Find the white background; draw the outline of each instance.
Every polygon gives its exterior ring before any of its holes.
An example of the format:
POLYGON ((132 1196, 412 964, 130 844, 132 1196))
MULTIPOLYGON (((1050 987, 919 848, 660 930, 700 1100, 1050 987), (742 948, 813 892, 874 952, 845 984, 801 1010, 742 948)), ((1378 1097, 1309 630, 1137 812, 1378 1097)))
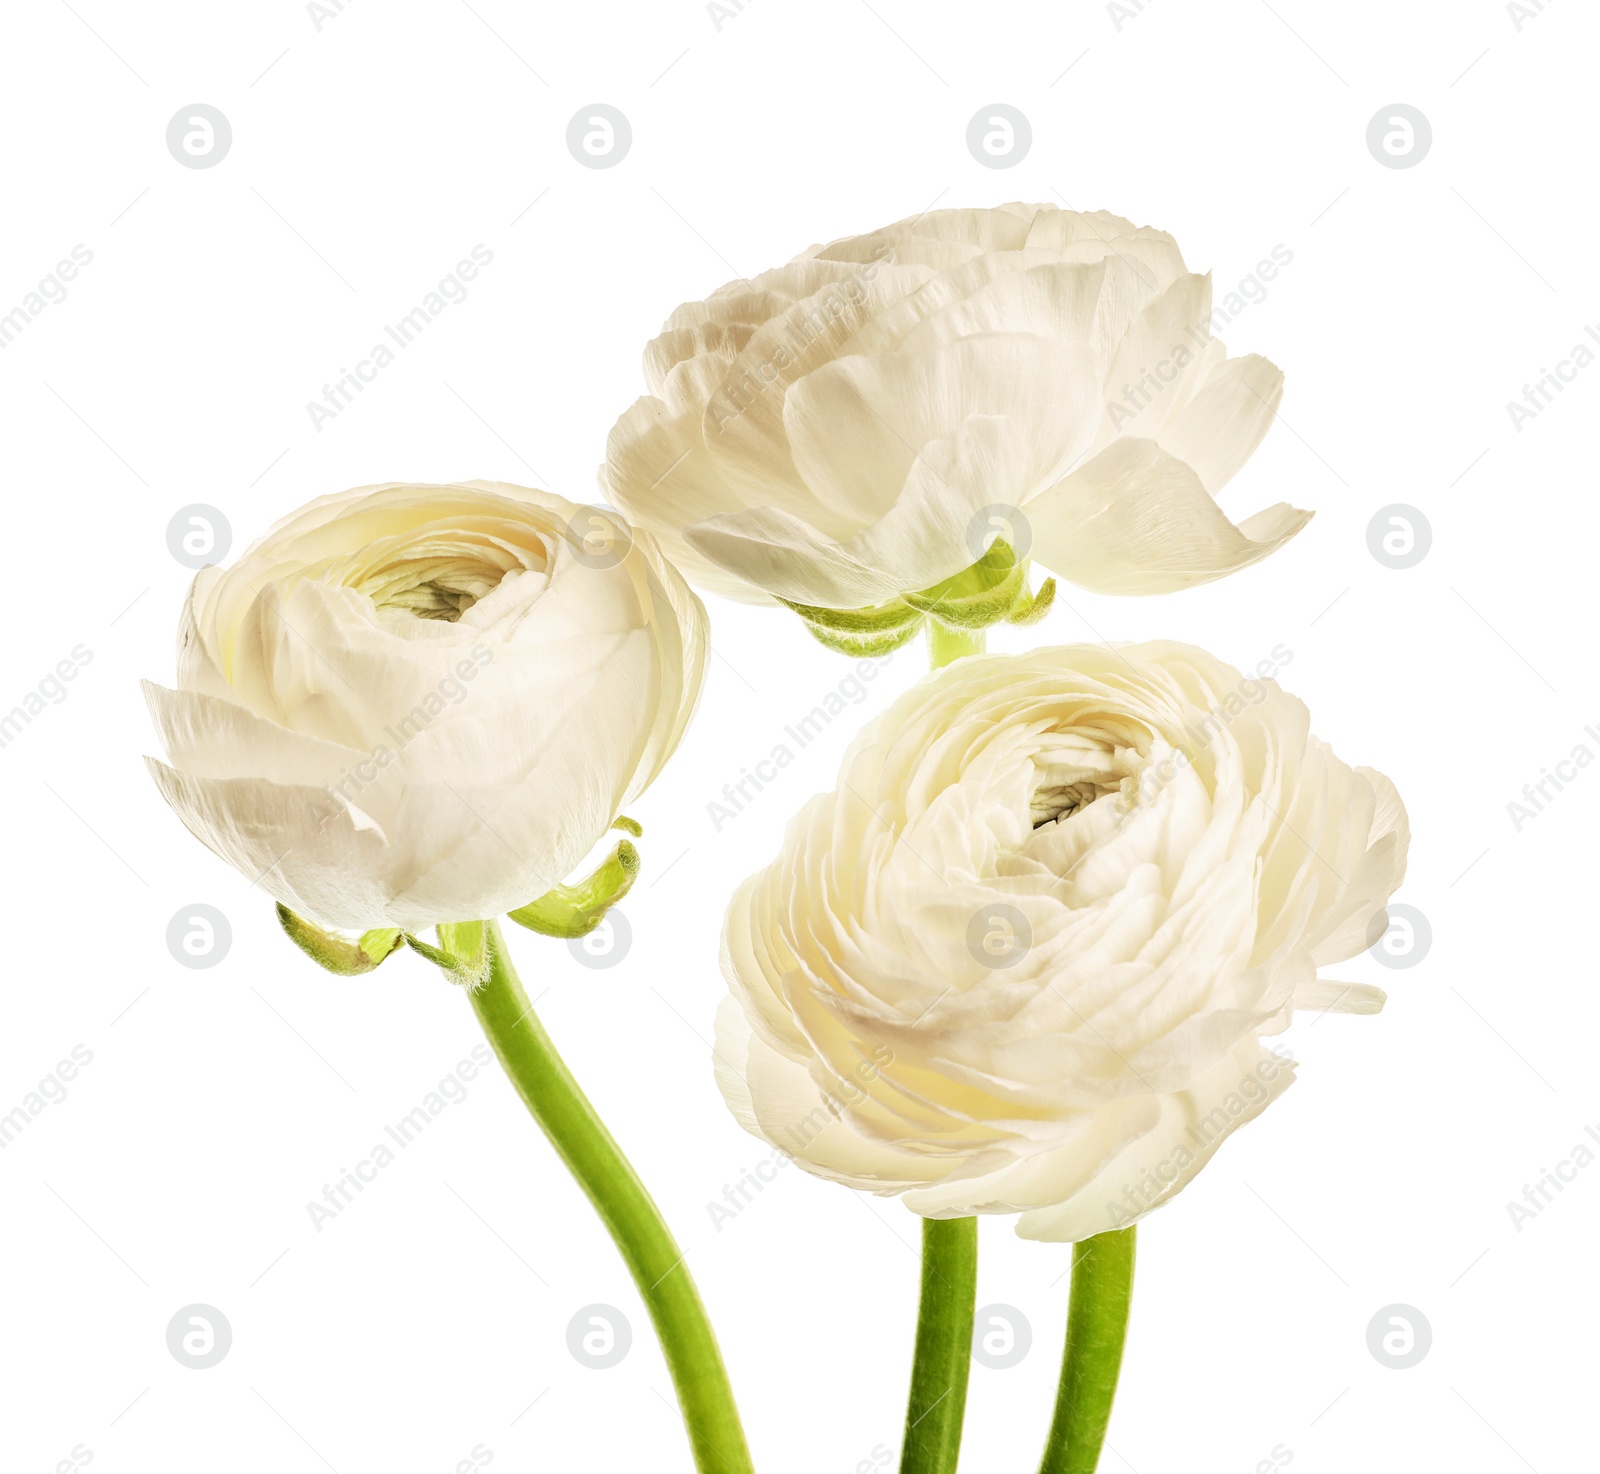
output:
MULTIPOLYGON (((483 1444, 499 1469, 690 1469, 665 1370, 621 1263, 502 1078, 489 1072, 320 1234, 305 1209, 478 1042, 470 1011, 432 969, 405 955, 363 981, 321 975, 279 936, 268 901, 188 837, 140 766, 154 742, 136 682, 171 678, 174 623, 190 573, 167 554, 167 521, 189 502, 224 510, 238 550, 272 520, 315 495, 383 479, 508 478, 591 500, 607 428, 641 389, 638 354, 673 305, 823 241, 943 205, 1025 200, 1107 208, 1170 230, 1223 294, 1280 244, 1294 262, 1223 336, 1287 369, 1283 417, 1227 496, 1235 518, 1284 498, 1319 515, 1285 552, 1228 582, 1158 601, 1064 593, 1044 627, 995 635, 993 646, 1178 635, 1250 666, 1282 642, 1294 652, 1283 677, 1342 756, 1395 777, 1416 832, 1404 901, 1432 923, 1432 950, 1406 971, 1361 956, 1341 973, 1391 989, 1382 1016, 1303 1022, 1282 1042, 1303 1062, 1299 1084, 1144 1227, 1131 1341, 1104 1468, 1148 1474, 1245 1474, 1283 1446, 1304 1471, 1590 1468, 1600 1163, 1517 1231, 1505 1207, 1599 1123, 1593 913, 1600 770, 1588 769, 1518 833, 1506 806, 1600 722, 1593 630, 1597 365, 1519 432, 1505 406, 1600 320, 1594 277, 1594 12, 1572 0, 1516 25, 1503 4, 1153 0, 1118 24, 1103 5, 760 0, 717 26, 697 2, 524 8, 504 0, 352 3, 318 29, 302 5, 20 0, 6 7, 1 314, 82 243, 94 261, 1 351, 6 587, 0 706, 8 710, 80 643, 94 659, 0 755, 8 835, 0 1114, 80 1045, 94 1061, 0 1153, 0 1468, 30 1474, 91 1450, 97 1471, 445 1474, 483 1444), (304 407, 480 242, 494 263, 359 399, 319 431, 304 407), (618 1306, 634 1324, 633 1352, 613 1371, 586 1370, 567 1353, 566 1323, 591 1302, 618 1306), (601 100, 632 120, 632 151, 612 170, 581 168, 565 147, 568 118, 601 100), (1030 117, 1032 152, 1007 172, 980 167, 964 144, 969 118, 999 100, 1030 117), (209 1372, 181 1367, 164 1341, 174 1311, 200 1301, 225 1312, 234 1346, 209 1372), (1395 101, 1422 109, 1435 141, 1417 168, 1383 168, 1366 149, 1368 119, 1395 101), (180 967, 164 942, 169 918, 197 902, 231 918, 232 951, 210 971, 180 967), (228 116, 233 147, 213 169, 180 168, 164 145, 169 118, 198 101, 228 116), (1391 502, 1422 509, 1435 540, 1420 565, 1395 572, 1368 553, 1367 523, 1391 502), (1397 1301, 1425 1313, 1434 1344, 1411 1371, 1380 1366, 1365 1342, 1373 1313, 1397 1301)), ((525 933, 512 943, 549 1028, 678 1229, 721 1334, 761 1470, 846 1474, 898 1447, 914 1313, 916 1219, 789 1169, 718 1233, 705 1206, 765 1154, 722 1108, 708 1058, 721 906, 806 795, 829 784, 849 733, 918 675, 919 649, 897 655, 857 707, 718 834, 706 804, 851 671, 784 616, 711 602, 716 655, 697 724, 638 814, 647 872, 627 906, 633 950, 605 972, 525 933)), ((1027 1244, 985 1222, 979 1300, 1023 1309, 1034 1348, 1014 1370, 973 1369, 965 1469, 1029 1469, 1048 1421, 1065 1306, 1068 1247, 1027 1244)))

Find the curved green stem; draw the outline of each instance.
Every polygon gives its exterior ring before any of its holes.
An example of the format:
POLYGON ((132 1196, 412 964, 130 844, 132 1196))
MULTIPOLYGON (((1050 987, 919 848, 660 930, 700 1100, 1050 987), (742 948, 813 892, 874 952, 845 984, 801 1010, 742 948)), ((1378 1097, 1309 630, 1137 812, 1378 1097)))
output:
POLYGON ((921 1294, 913 1368, 900 1468, 901 1474, 954 1474, 959 1454, 974 1330, 977 1268, 977 1220, 968 1217, 948 1220, 924 1219, 921 1294))
POLYGON ((698 1469, 704 1474, 753 1474, 753 1467, 716 1339, 683 1256, 651 1197, 562 1060, 538 1020, 516 974, 496 921, 488 925, 489 981, 468 994, 488 1040, 523 1101, 601 1217, 621 1253, 649 1311, 676 1389, 698 1469))
POLYGON ((1054 1417, 1039 1474, 1094 1474, 1107 1430, 1121 1366, 1131 1302, 1135 1252, 1135 1227, 1100 1234, 1075 1245, 1066 1343, 1054 1417))
POLYGON ((929 618, 927 622, 930 665, 934 668, 942 667, 963 656, 984 653, 986 646, 986 633, 983 629, 965 630, 942 625, 937 619, 929 618))

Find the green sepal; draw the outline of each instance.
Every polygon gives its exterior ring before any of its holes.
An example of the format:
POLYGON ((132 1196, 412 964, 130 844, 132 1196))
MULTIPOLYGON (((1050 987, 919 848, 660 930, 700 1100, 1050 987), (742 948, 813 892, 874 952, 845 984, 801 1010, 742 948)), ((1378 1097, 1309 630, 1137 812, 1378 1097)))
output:
POLYGON ((440 946, 430 945, 411 933, 402 934, 407 945, 445 972, 452 982, 469 987, 478 987, 488 979, 489 971, 487 925, 479 920, 458 923, 441 923, 435 929, 440 946))
POLYGON ((779 600, 802 617, 809 626, 840 634, 857 635, 875 635, 906 629, 915 629, 920 622, 921 614, 902 599, 897 598, 886 603, 862 608, 840 610, 800 604, 785 600, 779 600))
POLYGON ((1052 577, 1046 579, 1035 593, 1029 595, 1025 590, 1006 619, 1009 624, 1024 626, 1035 624, 1042 620, 1053 603, 1056 591, 1056 580, 1052 577))
POLYGON ((625 838, 590 876, 571 885, 558 886, 519 909, 508 913, 508 919, 543 935, 569 940, 583 937, 597 928, 610 907, 622 899, 632 887, 640 869, 640 856, 630 841, 625 838))
POLYGON ((340 976, 355 976, 373 971, 402 944, 400 930, 388 928, 369 930, 354 942, 326 930, 293 912, 281 903, 276 904, 276 913, 283 930, 303 952, 325 970, 340 976))
POLYGON ((905 595, 906 602, 947 626, 967 630, 983 629, 1008 617, 1019 598, 1026 595, 1026 565, 1018 562, 1011 548, 1002 540, 996 540, 976 563, 959 573, 927 589, 905 595))
POLYGON ((902 627, 879 633, 850 634, 842 631, 832 630, 808 622, 806 627, 814 638, 830 650, 855 658, 872 658, 885 655, 907 643, 915 637, 924 622, 922 614, 917 614, 915 621, 902 627))
POLYGON ((636 838, 642 837, 643 827, 639 822, 625 815, 619 815, 614 821, 611 827, 625 832, 636 838))
POLYGON ((801 616, 812 636, 831 650, 855 657, 879 657, 909 642, 929 618, 951 630, 978 631, 1002 621, 1028 625, 1043 617, 1055 595, 1055 579, 1047 579, 1035 595, 1028 592, 1028 566, 1004 540, 996 539, 978 560, 958 573, 926 589, 906 593, 893 600, 864 608, 841 610, 781 601, 801 616))
POLYGON ((887 603, 855 609, 840 610, 781 601, 801 617, 812 636, 829 649, 857 658, 880 656, 900 647, 912 639, 922 624, 923 614, 898 597, 887 603))
POLYGON ((374 967, 404 945, 402 931, 397 928, 383 928, 366 931, 357 941, 357 948, 371 958, 374 967))

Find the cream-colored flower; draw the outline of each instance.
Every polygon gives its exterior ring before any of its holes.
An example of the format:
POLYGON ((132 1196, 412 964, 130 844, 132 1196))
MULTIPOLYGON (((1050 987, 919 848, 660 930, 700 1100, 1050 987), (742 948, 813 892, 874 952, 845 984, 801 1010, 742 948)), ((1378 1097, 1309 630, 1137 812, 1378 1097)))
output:
POLYGON ((655 534, 694 582, 735 598, 853 611, 928 589, 968 568, 995 538, 1081 587, 1110 593, 1156 594, 1215 579, 1267 556, 1310 517, 1283 502, 1233 525, 1213 499, 1253 452, 1277 412, 1283 375, 1263 357, 1230 358, 1212 334, 1211 279, 1188 272, 1172 236, 1107 214, 1014 204, 995 209, 933 211, 873 233, 813 248, 786 265, 679 307, 644 354, 649 391, 613 427, 602 477, 616 506, 655 534))
POLYGON ((207 567, 194 579, 179 633, 177 690, 145 686, 171 765, 149 760, 160 791, 196 836, 280 902, 325 927, 406 929, 495 917, 556 887, 604 835, 624 804, 654 779, 685 730, 699 692, 707 646, 705 610, 646 534, 631 533, 621 519, 541 491, 491 482, 433 486, 390 484, 323 497, 278 523, 229 570, 207 567))
POLYGON ((1364 951, 1404 870, 1409 828, 1395 787, 1376 771, 1350 768, 1309 732, 1306 708, 1271 681, 1248 678, 1195 647, 1161 642, 1115 649, 1084 645, 962 660, 922 681, 863 731, 844 758, 837 792, 813 798, 792 822, 779 857, 737 891, 725 922, 724 965, 733 993, 719 1013, 719 1082, 739 1121, 818 1175, 904 1200, 924 1217, 1020 1212, 1023 1236, 1073 1242, 1130 1222, 1183 1188, 1226 1137, 1288 1087, 1294 1066, 1262 1045, 1302 1008, 1373 1012, 1384 1002, 1380 991, 1319 978, 1318 969, 1364 951))

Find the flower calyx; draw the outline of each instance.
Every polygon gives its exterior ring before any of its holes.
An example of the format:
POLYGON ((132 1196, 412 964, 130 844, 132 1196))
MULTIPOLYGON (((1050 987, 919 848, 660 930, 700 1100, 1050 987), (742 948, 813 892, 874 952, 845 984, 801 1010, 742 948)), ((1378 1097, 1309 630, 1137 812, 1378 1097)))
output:
POLYGON ((404 944, 403 933, 397 928, 382 928, 366 931, 357 939, 351 940, 321 927, 278 903, 276 913, 283 930, 304 953, 328 972, 341 976, 355 976, 371 972, 404 944))
POLYGON ((976 631, 1001 622, 1023 625, 1041 620, 1055 598, 1055 578, 1047 578, 1035 593, 1028 588, 1028 561, 1018 558, 1007 542, 996 539, 976 562, 961 572, 926 589, 903 594, 888 602, 859 609, 837 610, 782 601, 799 614, 814 637, 830 649, 859 658, 884 655, 910 641, 928 619, 951 630, 976 631))
MULTIPOLYGON (((519 909, 509 912, 507 918, 540 934, 566 940, 574 940, 590 934, 600 925, 608 910, 626 895, 637 878, 641 863, 639 853, 629 838, 624 838, 588 877, 569 885, 559 885, 519 909)), ((624 815, 612 826, 636 837, 642 835, 642 827, 624 815)))

